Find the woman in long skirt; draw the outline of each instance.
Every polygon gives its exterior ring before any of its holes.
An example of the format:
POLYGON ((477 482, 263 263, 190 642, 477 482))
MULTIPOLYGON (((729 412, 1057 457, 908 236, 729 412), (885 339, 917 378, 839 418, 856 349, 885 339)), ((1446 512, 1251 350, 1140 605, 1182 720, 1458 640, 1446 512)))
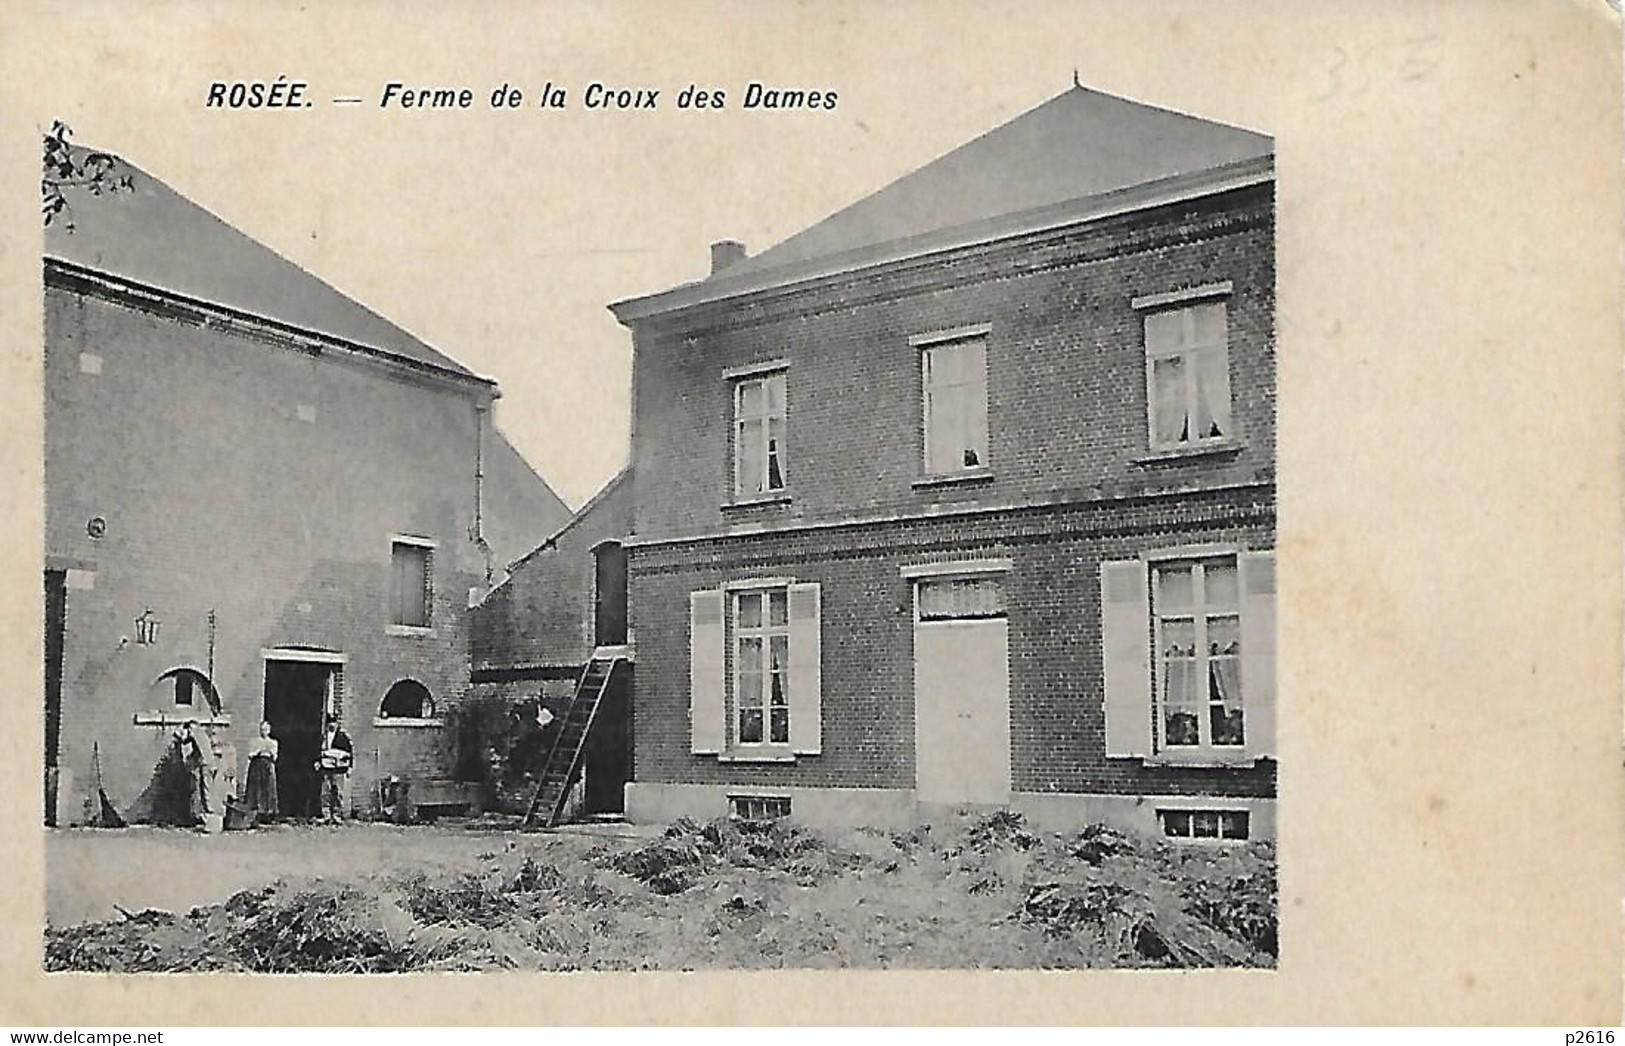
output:
POLYGON ((275 819, 278 814, 276 767, 279 744, 271 735, 273 726, 268 722, 261 722, 259 736, 250 743, 247 782, 244 798, 247 806, 256 813, 261 820, 275 819))

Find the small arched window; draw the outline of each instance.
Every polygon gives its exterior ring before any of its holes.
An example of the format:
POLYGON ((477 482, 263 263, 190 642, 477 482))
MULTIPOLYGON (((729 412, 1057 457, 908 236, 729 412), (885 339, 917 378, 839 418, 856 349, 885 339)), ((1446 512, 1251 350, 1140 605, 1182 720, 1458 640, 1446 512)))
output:
POLYGON ((431 719, 435 716, 434 702, 431 694, 424 685, 414 679, 403 679, 393 684, 384 697, 380 710, 380 719, 431 719))
POLYGON ((214 685, 203 672, 188 667, 177 667, 163 673, 154 684, 159 693, 168 696, 176 708, 191 709, 206 706, 209 712, 218 713, 221 706, 219 694, 214 685))

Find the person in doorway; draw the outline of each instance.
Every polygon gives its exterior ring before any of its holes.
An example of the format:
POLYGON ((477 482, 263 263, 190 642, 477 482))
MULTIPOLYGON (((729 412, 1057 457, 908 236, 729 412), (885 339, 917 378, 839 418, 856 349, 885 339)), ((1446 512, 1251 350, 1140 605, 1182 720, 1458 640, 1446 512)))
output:
POLYGON ((343 821, 347 780, 353 757, 352 741, 339 725, 337 715, 327 714, 321 753, 316 765, 320 779, 322 822, 327 823, 338 823, 343 821))
POLYGON ((255 814, 257 819, 264 821, 274 820, 278 815, 278 802, 276 772, 279 744, 272 734, 272 724, 267 721, 261 723, 258 736, 249 744, 248 754, 249 758, 245 799, 246 804, 255 814))

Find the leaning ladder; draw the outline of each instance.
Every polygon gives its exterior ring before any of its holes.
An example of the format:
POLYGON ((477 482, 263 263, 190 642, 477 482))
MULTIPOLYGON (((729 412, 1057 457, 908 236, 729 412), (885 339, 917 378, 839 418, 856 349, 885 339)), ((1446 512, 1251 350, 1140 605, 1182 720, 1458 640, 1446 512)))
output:
POLYGON ((584 669, 560 728, 548 752, 536 790, 525 817, 524 825, 537 825, 539 817, 545 815, 544 827, 555 827, 562 819, 572 783, 582 765, 586 746, 600 706, 616 668, 623 658, 618 656, 593 657, 584 669))

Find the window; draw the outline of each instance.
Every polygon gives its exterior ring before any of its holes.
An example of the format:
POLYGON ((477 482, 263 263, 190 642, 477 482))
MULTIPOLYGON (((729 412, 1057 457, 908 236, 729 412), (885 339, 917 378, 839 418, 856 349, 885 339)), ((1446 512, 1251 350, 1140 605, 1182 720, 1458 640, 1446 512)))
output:
POLYGON ((1102 562, 1100 572, 1104 724, 1107 756, 1211 765, 1232 765, 1276 757, 1276 591, 1274 551, 1209 546, 1151 552, 1141 558, 1102 562))
POLYGON ((689 592, 689 715, 690 751, 730 761, 791 761, 802 756, 816 756, 822 752, 821 674, 822 644, 821 585, 787 578, 740 579, 724 587, 689 592))
POLYGON ((784 589, 738 592, 735 597, 734 681, 736 738, 739 745, 788 745, 790 739, 788 590, 784 589))
POLYGON ((735 385, 735 428, 734 439, 736 494, 741 497, 762 496, 785 490, 787 481, 786 426, 787 374, 781 371, 737 381, 735 385))
POLYGON ((172 669, 162 674, 156 681, 160 691, 171 698, 176 708, 193 709, 201 702, 206 702, 211 713, 217 713, 221 707, 219 695, 205 674, 195 669, 182 667, 172 669))
POLYGON ((1232 556, 1154 564, 1152 595, 1159 740, 1162 747, 1172 749, 1241 747, 1245 742, 1239 581, 1236 558, 1232 556))
POLYGON ((926 345, 922 350, 922 369, 924 448, 924 468, 928 475, 944 475, 988 465, 988 427, 985 338, 977 336, 926 345))
POLYGON ((1226 309, 1224 302, 1205 302, 1188 306, 1147 313, 1144 318, 1149 392, 1150 441, 1153 448, 1174 448, 1232 436, 1226 309))
POLYGON ((1001 585, 996 577, 921 579, 918 583, 918 603, 919 619, 923 622, 953 620, 973 620, 1005 617, 1005 607, 1001 585))
POLYGON ((380 707, 380 719, 434 719, 435 710, 432 696, 424 685, 414 679, 402 679, 393 684, 387 692, 380 707))
POLYGON ((729 795, 730 814, 735 820, 758 821, 769 821, 788 817, 791 813, 791 799, 787 796, 729 795))
POLYGON ((425 629, 429 627, 432 598, 432 568, 433 548, 425 542, 394 540, 392 544, 390 598, 390 621, 392 625, 410 628, 425 629))
POLYGON ((1246 810, 1216 809, 1159 809, 1157 813, 1164 835, 1169 838, 1189 840, 1247 840, 1250 836, 1250 816, 1246 810))

